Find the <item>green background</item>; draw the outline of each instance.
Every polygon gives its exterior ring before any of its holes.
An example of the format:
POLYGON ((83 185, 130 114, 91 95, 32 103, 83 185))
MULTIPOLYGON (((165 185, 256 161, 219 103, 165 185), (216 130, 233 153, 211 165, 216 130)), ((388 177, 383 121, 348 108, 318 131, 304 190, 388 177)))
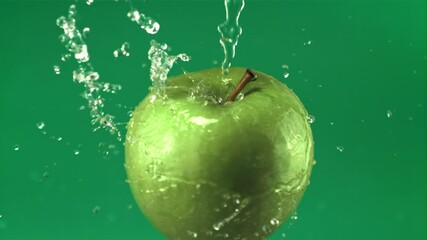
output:
MULTIPOLYGON (((316 120, 312 125, 315 139, 315 166, 310 185, 297 211, 298 220, 289 220, 271 239, 326 240, 358 239, 369 240, 422 240, 426 237, 426 1, 321 1, 295 1, 247 1, 240 20, 243 31, 233 65, 250 67, 276 76, 294 90, 316 120), (283 64, 289 65, 289 78, 284 78, 283 64), (341 153, 336 146, 345 148, 341 153)), ((159 240, 164 238, 147 221, 139 211, 125 182, 123 147, 115 138, 101 131, 93 134, 88 111, 78 109, 86 102, 80 97, 83 87, 72 81, 71 72, 77 67, 73 61, 61 62, 60 55, 66 51, 57 39, 61 31, 55 24, 56 18, 66 14, 71 1, 8 1, 0 0, 0 135, 0 240, 46 239, 61 240, 125 239, 159 240), (53 70, 55 63, 61 66, 61 74, 56 75, 53 70), (41 131, 35 125, 41 121, 46 124, 41 131)), ((118 94, 106 94, 106 111, 113 114, 120 124, 129 121, 128 113, 146 94, 150 85, 147 53, 151 39, 170 44, 173 54, 184 52, 192 57, 191 62, 176 64, 173 74, 218 66, 223 57, 216 26, 225 20, 223 1, 135 1, 135 7, 160 22, 161 28, 157 35, 148 35, 126 17, 129 7, 124 1, 114 2, 96 0, 90 7, 83 0, 77 3, 77 26, 91 28, 87 42, 93 65, 104 81, 121 84, 123 88, 118 94), (131 47, 129 57, 114 58, 112 52, 127 40, 131 47)))

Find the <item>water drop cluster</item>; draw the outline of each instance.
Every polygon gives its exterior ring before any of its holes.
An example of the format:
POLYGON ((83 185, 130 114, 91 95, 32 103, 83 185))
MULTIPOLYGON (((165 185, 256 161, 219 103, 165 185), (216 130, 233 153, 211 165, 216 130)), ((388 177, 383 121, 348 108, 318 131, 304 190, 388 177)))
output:
POLYGON ((121 56, 125 56, 126 57, 130 56, 130 51, 129 53, 130 45, 128 42, 124 42, 121 46, 121 47, 115 50, 114 50, 113 54, 116 58, 121 56))
MULTIPOLYGON (((105 113, 103 109, 104 107, 105 100, 102 96, 103 91, 104 92, 114 93, 121 89, 120 85, 112 84, 98 81, 100 76, 98 72, 94 69, 89 61, 90 57, 87 44, 83 41, 83 34, 77 29, 75 16, 77 12, 75 4, 69 7, 68 15, 59 17, 56 22, 57 26, 63 29, 63 33, 59 37, 60 41, 68 51, 68 53, 62 55, 60 60, 65 61, 74 56, 74 58, 78 64, 78 68, 73 71, 73 78, 74 82, 82 84, 85 90, 82 95, 85 100, 87 100, 87 107, 90 111, 91 121, 94 126, 94 131, 102 128, 105 129, 112 134, 117 136, 118 139, 121 140, 121 135, 114 121, 114 116, 105 113)), ((85 36, 89 32, 89 28, 85 28, 85 36)))
POLYGON ((150 17, 145 15, 146 14, 141 13, 137 10, 135 9, 130 10, 127 15, 128 16, 130 20, 136 23, 149 34, 155 34, 159 31, 160 27, 159 23, 150 17))

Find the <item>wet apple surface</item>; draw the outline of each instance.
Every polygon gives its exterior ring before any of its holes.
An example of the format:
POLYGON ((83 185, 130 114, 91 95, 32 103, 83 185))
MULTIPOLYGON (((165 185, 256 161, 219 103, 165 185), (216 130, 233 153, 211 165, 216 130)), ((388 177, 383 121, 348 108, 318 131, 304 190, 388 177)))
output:
POLYGON ((257 71, 253 71, 257 78, 242 88, 232 101, 227 101, 241 78, 248 72, 243 68, 230 68, 229 73, 223 77, 221 69, 210 69, 169 78, 164 88, 164 96, 160 96, 154 89, 136 108, 128 125, 125 147, 126 161, 125 165, 131 190, 144 215, 163 233, 170 239, 182 240, 194 238, 205 239, 264 239, 282 224, 295 210, 308 184, 313 164, 313 140, 307 112, 297 96, 281 82, 272 77, 257 71))

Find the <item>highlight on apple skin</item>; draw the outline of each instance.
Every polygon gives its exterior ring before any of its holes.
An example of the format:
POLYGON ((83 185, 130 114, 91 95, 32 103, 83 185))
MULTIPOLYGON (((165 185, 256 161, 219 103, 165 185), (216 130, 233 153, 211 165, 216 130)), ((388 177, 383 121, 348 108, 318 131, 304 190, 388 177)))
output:
POLYGON ((267 238, 294 212, 308 184, 313 164, 313 139, 307 112, 299 99, 291 90, 278 80, 259 71, 251 71, 258 79, 246 84, 235 97, 234 101, 226 101, 238 84, 240 79, 248 73, 245 68, 231 68, 226 76, 222 75, 221 69, 210 69, 169 78, 164 92, 166 96, 159 96, 154 90, 137 106, 129 123, 125 144, 126 170, 130 187, 134 197, 143 213, 152 224, 171 240, 204 239, 256 240, 267 238))

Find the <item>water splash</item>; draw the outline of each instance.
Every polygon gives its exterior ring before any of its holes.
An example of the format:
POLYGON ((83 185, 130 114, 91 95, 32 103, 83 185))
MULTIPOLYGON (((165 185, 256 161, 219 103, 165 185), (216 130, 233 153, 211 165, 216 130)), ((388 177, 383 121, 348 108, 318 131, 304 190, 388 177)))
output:
POLYGON ((235 56, 235 52, 239 37, 242 33, 242 29, 239 25, 238 21, 242 10, 243 10, 245 4, 244 0, 224 0, 224 2, 226 13, 226 18, 225 22, 221 23, 217 28, 221 36, 220 43, 223 49, 224 53, 224 59, 222 63, 222 70, 223 74, 227 74, 228 70, 231 66, 232 61, 235 56))
POLYGON ((56 22, 59 27, 63 29, 64 33, 59 36, 60 41, 65 47, 69 53, 62 55, 61 60, 65 61, 74 56, 74 58, 78 64, 77 69, 73 71, 73 80, 78 83, 83 84, 85 90, 82 95, 87 101, 87 106, 90 111, 91 119, 92 117, 91 123, 95 125, 94 130, 95 131, 102 128, 114 135, 116 135, 118 140, 121 141, 121 135, 114 121, 114 116, 105 113, 103 109, 105 100, 100 94, 104 92, 114 93, 122 88, 120 85, 111 84, 98 81, 99 77, 99 73, 95 71, 90 62, 89 63, 90 57, 87 44, 84 42, 82 33, 77 29, 75 16, 77 12, 75 4, 69 7, 68 15, 59 17, 56 22))
POLYGON ((132 21, 136 23, 149 34, 155 34, 159 31, 160 27, 160 24, 152 18, 144 14, 139 12, 133 5, 131 0, 129 0, 130 10, 127 14, 128 18, 132 21))
POLYGON ((151 40, 150 43, 151 46, 148 52, 148 57, 151 62, 150 74, 150 78, 153 85, 153 89, 158 96, 166 97, 165 93, 164 93, 167 76, 173 65, 178 59, 182 61, 187 62, 191 59, 187 54, 183 53, 179 54, 175 56, 171 55, 171 56, 167 53, 168 49, 168 45, 164 43, 159 43, 154 40, 151 40))

